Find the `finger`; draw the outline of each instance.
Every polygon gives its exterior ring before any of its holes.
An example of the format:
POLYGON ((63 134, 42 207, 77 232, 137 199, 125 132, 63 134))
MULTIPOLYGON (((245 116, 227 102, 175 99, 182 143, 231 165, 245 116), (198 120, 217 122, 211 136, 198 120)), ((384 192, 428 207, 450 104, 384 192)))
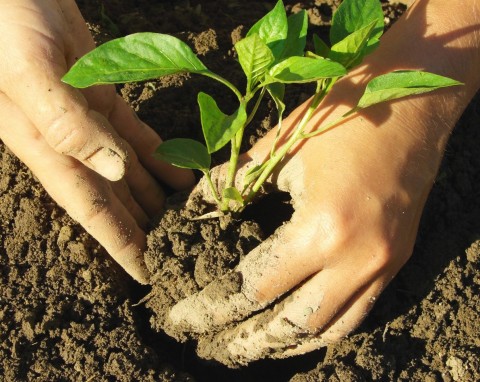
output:
POLYGON ((126 271, 139 282, 146 283, 148 279, 148 273, 143 262, 143 251, 145 247, 145 234, 138 226, 134 218, 116 196, 111 187, 109 182, 83 166, 78 161, 55 152, 46 142, 18 107, 3 95, 0 95, 0 110, 3 117, 0 122, 0 137, 11 150, 30 168, 44 186, 48 193, 103 246, 126 271))
POLYGON ((147 215, 147 216, 152 217, 158 214, 162 210, 165 200, 165 195, 161 186, 142 165, 139 161, 134 150, 130 148, 129 152, 130 164, 125 179, 134 198, 139 204, 147 215))
POLYGON ((177 190, 187 189, 193 186, 195 181, 193 172, 175 167, 167 163, 154 158, 153 154, 162 141, 158 134, 146 124, 141 121, 136 114, 125 102, 118 94, 115 99, 115 101, 113 109, 109 117, 111 123, 120 135, 124 139, 129 143, 136 153, 142 165, 155 177, 177 190))
POLYGON ((9 41, 1 46, 11 47, 3 60, 2 71, 10 75, 0 77, 0 90, 8 96, 23 112, 42 134, 49 145, 60 153, 70 155, 110 180, 118 180, 124 175, 128 160, 124 142, 118 136, 105 118, 99 113, 89 108, 86 101, 80 92, 61 82, 61 77, 67 72, 67 65, 65 60, 66 50, 56 31, 49 27, 47 20, 40 21, 34 9, 16 7, 23 12, 15 17, 24 17, 21 23, 15 24, 0 37, 0 41, 9 41), (27 40, 29 44, 28 49, 24 47, 27 40))
MULTIPOLYGON (((327 326, 318 326, 323 328, 318 334, 311 336, 298 344, 294 346, 286 348, 283 352, 278 352, 270 358, 284 358, 304 354, 329 344, 337 342, 348 335, 361 324, 373 307, 377 299, 387 284, 382 277, 373 283, 368 287, 364 287, 345 304, 327 326)), ((309 321, 311 325, 315 325, 316 319, 313 315, 309 321)))
POLYGON ((149 219, 148 215, 146 213, 133 197, 129 187, 126 180, 121 180, 116 182, 112 182, 112 189, 116 196, 119 200, 122 205, 129 211, 134 218, 141 229, 146 229, 148 225, 149 219))
POLYGON ((345 275, 340 272, 329 273, 322 271, 310 279, 294 292, 272 308, 265 311, 232 328, 201 340, 198 345, 198 354, 203 358, 216 360, 230 366, 245 365, 255 360, 263 358, 284 358, 289 356, 302 354, 322 347, 345 336, 358 325, 372 306, 371 296, 377 296, 380 292, 378 284, 364 285, 358 288, 354 280, 348 279, 349 285, 345 285, 345 275), (327 311, 338 319, 324 332, 324 322, 318 323, 315 318, 315 313, 321 311, 327 311), (335 284, 342 283, 342 289, 335 284))
MULTIPOLYGON (((122 187, 113 187, 121 201, 132 213, 141 227, 146 227, 148 216, 153 216, 159 213, 164 204, 165 196, 163 190, 159 184, 139 162, 135 151, 127 145, 128 155, 130 163, 125 178, 127 182, 119 181, 122 187)), ((105 116, 116 115, 115 110, 115 104, 120 97, 116 95, 114 87, 110 86, 98 86, 82 91, 86 95, 90 107, 105 116)), ((120 121, 122 116, 117 117, 120 121)), ((129 108, 125 103, 127 110, 129 108)))
POLYGON ((169 315, 170 324, 178 331, 201 333, 218 330, 230 323, 242 320, 253 312, 263 308, 296 285, 322 268, 321 256, 310 256, 312 252, 311 247, 319 241, 310 237, 316 233, 310 229, 311 225, 301 221, 295 213, 291 221, 277 230, 274 234, 257 247, 244 258, 233 272, 220 279, 214 281, 197 294, 190 296, 176 304, 172 309, 169 315), (301 237, 298 232, 303 232, 301 237))

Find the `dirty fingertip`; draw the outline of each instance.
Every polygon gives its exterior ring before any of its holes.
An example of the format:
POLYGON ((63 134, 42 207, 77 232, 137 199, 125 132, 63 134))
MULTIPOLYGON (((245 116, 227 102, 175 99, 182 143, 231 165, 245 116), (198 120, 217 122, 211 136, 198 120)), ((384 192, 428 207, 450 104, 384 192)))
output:
POLYGON ((231 368, 237 368, 246 365, 259 358, 255 347, 248 339, 249 335, 244 324, 239 327, 231 328, 217 334, 202 337, 198 342, 197 347, 197 353, 201 358, 209 360, 214 360, 223 364, 231 368))
POLYGON ((136 270, 131 273, 131 276, 138 282, 143 285, 145 285, 149 284, 150 277, 150 273, 148 271, 145 266, 139 266, 136 270))
POLYGON ((243 284, 243 278, 241 272, 231 272, 223 277, 214 281, 208 285, 200 292, 194 295, 190 296, 176 304, 171 310, 169 316, 170 323, 178 330, 182 330, 186 332, 203 333, 222 330, 225 325, 241 320, 247 316, 253 311, 258 309, 259 304, 247 298, 243 292, 242 288, 243 284))

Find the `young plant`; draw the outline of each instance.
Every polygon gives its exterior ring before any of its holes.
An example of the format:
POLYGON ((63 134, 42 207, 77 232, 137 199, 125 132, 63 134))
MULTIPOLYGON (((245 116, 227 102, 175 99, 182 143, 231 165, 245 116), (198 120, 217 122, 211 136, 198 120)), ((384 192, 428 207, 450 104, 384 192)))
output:
POLYGON ((337 120, 308 133, 304 131, 310 118, 337 81, 362 62, 363 58, 378 47, 384 27, 384 18, 380 0, 344 0, 333 16, 330 34, 330 47, 317 36, 313 35, 314 52, 305 51, 307 35, 308 18, 305 10, 287 17, 282 1, 278 0, 274 8, 251 27, 246 36, 235 44, 238 60, 246 78, 246 86, 243 92, 226 79, 208 69, 184 42, 170 35, 151 33, 137 33, 105 43, 80 59, 63 78, 64 82, 79 88, 102 84, 121 83, 146 80, 176 73, 191 73, 206 76, 221 83, 231 90, 238 100, 238 106, 232 114, 224 114, 211 96, 203 92, 198 94, 201 124, 206 145, 190 139, 173 139, 160 144, 154 156, 179 167, 200 170, 205 175, 220 211, 240 211, 252 200, 275 168, 297 141, 315 136, 337 125, 345 118, 372 105, 449 86, 460 85, 457 81, 428 72, 409 70, 396 71, 376 77, 369 82, 357 105, 337 120), (267 93, 273 100, 278 112, 278 138, 282 125, 282 117, 285 107, 283 100, 286 84, 316 82, 316 89, 304 114, 291 133, 287 141, 281 144, 277 140, 273 143, 270 156, 265 162, 250 169, 245 175, 241 189, 234 187, 240 148, 245 128, 252 120, 262 100, 267 93), (223 190, 217 191, 210 178, 211 155, 230 142, 231 154, 223 190))

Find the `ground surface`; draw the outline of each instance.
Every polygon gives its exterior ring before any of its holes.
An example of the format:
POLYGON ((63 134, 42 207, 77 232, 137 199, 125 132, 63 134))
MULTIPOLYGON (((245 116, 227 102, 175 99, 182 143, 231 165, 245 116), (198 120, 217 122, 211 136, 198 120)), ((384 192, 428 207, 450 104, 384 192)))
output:
MULTIPOLYGON (((480 381, 480 206, 480 99, 477 98, 464 114, 451 139, 435 186, 427 204, 413 256, 379 300, 369 317, 355 333, 340 343, 305 356, 283 361, 263 361, 240 370, 230 371, 221 366, 203 362, 196 357, 191 344, 181 345, 150 328, 148 309, 134 304, 150 291, 137 286, 113 263, 99 246, 51 200, 25 167, 0 143, 0 381, 115 381, 162 381, 187 380, 210 381, 368 381, 372 380, 431 381, 480 381)), ((101 16, 101 1, 83 0, 78 2, 99 41, 137 31, 158 31, 174 34, 191 44, 211 69, 237 76, 231 46, 241 33, 267 10, 268 3, 250 0, 236 1, 134 1, 104 0, 106 18, 101 16)), ((198 136, 195 94, 204 85, 212 92, 216 90, 201 79, 176 78, 126 86, 120 90, 144 120, 159 129, 163 136, 198 136)), ((319 1, 310 0, 303 2, 289 2, 289 6, 307 8, 313 28, 319 33, 325 33, 323 25, 329 21, 330 7, 319 1)), ((260 136, 269 124, 269 112, 265 108, 264 117, 252 131, 260 136)), ((291 108, 304 97, 301 90, 290 98, 291 108)))

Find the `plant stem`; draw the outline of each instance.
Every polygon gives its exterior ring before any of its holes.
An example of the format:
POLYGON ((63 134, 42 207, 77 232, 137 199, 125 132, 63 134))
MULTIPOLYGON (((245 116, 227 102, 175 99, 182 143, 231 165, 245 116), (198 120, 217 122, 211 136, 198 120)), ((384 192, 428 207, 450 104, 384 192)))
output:
POLYGON ((230 82, 224 78, 217 74, 209 71, 205 71, 207 72, 201 72, 201 74, 216 80, 229 88, 236 96, 241 103, 243 99, 243 97, 240 91, 230 82))
MULTIPOLYGON (((244 127, 243 126, 231 140, 231 152, 226 181, 224 189, 232 187, 233 185, 237 168, 239 153, 239 148, 237 136, 240 134, 243 134, 244 127)), ((228 206, 229 200, 222 197, 221 208, 222 212, 228 210, 228 206)))
POLYGON ((211 178, 210 173, 208 170, 204 170, 203 172, 206 178, 208 183, 211 190, 211 192, 217 203, 220 207, 221 202, 220 198, 214 185, 211 178))
POLYGON ((265 93, 266 89, 267 88, 263 87, 260 93, 252 110, 248 117, 246 123, 245 121, 245 126, 246 126, 251 122, 255 115, 257 111, 265 93))
MULTIPOLYGON (((248 117, 246 121, 231 140, 231 152, 230 159, 228 167, 228 171, 225 184, 224 189, 228 188, 233 187, 237 168, 243 134, 246 126, 250 122, 248 117)), ((222 194, 221 210, 224 211, 228 210, 229 199, 223 198, 222 194)), ((246 103, 246 101, 241 101, 242 104, 246 103)))
POLYGON ((338 78, 333 78, 331 79, 319 81, 316 92, 312 99, 311 103, 290 137, 270 158, 267 165, 253 185, 245 199, 245 205, 251 202, 268 177, 270 176, 274 169, 285 156, 294 144, 300 140, 323 132, 339 123, 344 117, 329 124, 324 127, 309 134, 304 134, 305 127, 313 115, 316 109, 328 93, 338 78))

